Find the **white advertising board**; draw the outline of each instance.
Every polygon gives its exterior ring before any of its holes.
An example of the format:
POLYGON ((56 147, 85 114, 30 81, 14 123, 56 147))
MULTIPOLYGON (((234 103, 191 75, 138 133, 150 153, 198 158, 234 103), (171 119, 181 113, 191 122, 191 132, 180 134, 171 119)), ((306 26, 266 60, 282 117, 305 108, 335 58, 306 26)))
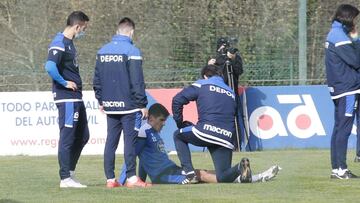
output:
MULTIPOLYGON (((0 92, 0 155, 52 155, 57 154, 58 148, 59 131, 58 122, 58 112, 55 104, 53 101, 51 92, 0 92)), ((106 138, 106 115, 99 111, 98 104, 93 91, 83 91, 83 98, 86 108, 90 133, 90 138, 87 144, 84 148, 82 154, 93 155, 99 155, 103 154, 106 138)), ((121 138, 117 153, 123 153, 123 142, 121 138)))

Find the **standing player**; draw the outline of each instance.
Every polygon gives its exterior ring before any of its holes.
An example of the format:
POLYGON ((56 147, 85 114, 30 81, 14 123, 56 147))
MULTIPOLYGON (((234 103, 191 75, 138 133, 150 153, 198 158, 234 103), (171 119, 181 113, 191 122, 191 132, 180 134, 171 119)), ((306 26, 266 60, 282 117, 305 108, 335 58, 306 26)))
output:
MULTIPOLYGON (((331 161, 332 171, 331 178, 341 179, 358 178, 347 167, 346 160, 348 140, 353 124, 355 116, 359 116, 359 108, 355 106, 359 105, 360 83, 360 43, 356 29, 354 19, 359 15, 359 10, 352 5, 342 4, 337 9, 333 19, 331 29, 327 36, 325 47, 325 61, 328 86, 335 108, 335 120, 333 132, 331 139, 331 161)), ((359 130, 359 119, 357 119, 359 130)))
MULTIPOLYGON (((174 97, 172 103, 172 108, 174 119, 179 129, 174 134, 174 139, 175 145, 182 167, 190 181, 196 181, 196 176, 191 159, 188 143, 198 146, 207 147, 210 151, 215 168, 217 181, 220 182, 231 182, 244 171, 242 163, 239 163, 231 168, 232 154, 234 148, 232 136, 235 136, 235 115, 236 109, 235 94, 233 90, 225 84, 220 72, 216 66, 212 65, 207 65, 201 70, 201 75, 204 79, 197 81, 190 86, 185 88, 174 97), (195 126, 188 122, 183 120, 183 106, 191 101, 196 101, 199 118, 198 122, 195 126)), ((251 178, 251 171, 242 176, 251 178)))
POLYGON ((78 38, 84 35, 89 19, 87 15, 80 11, 74 11, 67 17, 67 26, 63 32, 57 34, 49 46, 48 53, 48 57, 45 68, 53 81, 52 89, 54 100, 59 112, 59 121, 60 135, 58 151, 58 157, 60 168, 60 179, 61 177, 60 188, 72 187, 76 188, 87 187, 78 182, 75 177, 75 168, 82 150, 89 138, 89 134, 86 111, 82 98, 82 82, 80 77, 77 59, 77 52, 73 42, 73 38, 78 38))
MULTIPOLYGON (((147 121, 140 129, 137 141, 136 150, 139 160, 139 176, 145 182, 147 174, 153 183, 162 184, 186 184, 190 183, 182 171, 182 169, 170 160, 165 149, 163 140, 160 135, 161 130, 165 124, 166 120, 169 115, 169 113, 165 107, 158 103, 154 103, 149 109, 149 116, 147 121)), ((252 176, 252 182, 268 181, 276 176, 280 168, 277 166, 272 166, 263 173, 252 176)), ((214 183, 217 182, 214 172, 203 170, 195 170, 200 182, 214 183)), ((119 182, 124 183, 126 179, 125 172, 125 167, 123 167, 119 182)), ((241 175, 232 181, 240 184, 244 178, 241 175)), ((243 159, 244 162, 249 160, 243 159)))
POLYGON ((147 187, 149 185, 140 180, 136 175, 136 164, 135 143, 141 123, 141 119, 147 116, 147 98, 145 92, 145 86, 142 68, 142 59, 140 51, 132 42, 135 26, 134 22, 128 18, 122 18, 118 25, 117 34, 113 37, 111 42, 106 44, 98 51, 93 86, 96 97, 102 110, 107 114, 107 136, 104 153, 104 168, 107 181, 106 187, 112 188, 121 186, 116 180, 114 172, 115 164, 115 152, 118 146, 120 135, 123 130, 124 135, 124 157, 127 168, 127 179, 126 186, 133 187, 147 187))

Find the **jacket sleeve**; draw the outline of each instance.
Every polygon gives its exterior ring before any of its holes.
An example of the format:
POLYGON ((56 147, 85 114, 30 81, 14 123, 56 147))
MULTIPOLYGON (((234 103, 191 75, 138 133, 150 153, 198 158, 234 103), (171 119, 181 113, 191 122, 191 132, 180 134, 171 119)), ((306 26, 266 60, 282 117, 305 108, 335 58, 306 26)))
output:
POLYGON ((148 103, 147 98, 145 91, 145 85, 142 67, 142 57, 140 52, 138 49, 134 49, 134 50, 129 56, 129 62, 128 69, 131 88, 131 93, 133 97, 138 108, 145 108, 147 104, 148 103))
POLYGON ((94 75, 93 82, 93 89, 95 93, 95 96, 99 103, 99 105, 102 105, 102 96, 101 98, 102 92, 101 84, 100 67, 100 62, 97 55, 96 59, 96 63, 94 75))
POLYGON ((50 60, 46 62, 45 67, 46 70, 52 79, 54 80, 65 87, 66 87, 67 83, 67 81, 65 81, 65 80, 60 74, 57 67, 56 63, 50 60))
POLYGON ((188 104, 190 101, 194 101, 197 99, 199 92, 199 87, 195 86, 196 85, 192 85, 188 87, 187 87, 181 91, 177 94, 175 96, 172 101, 172 107, 173 117, 176 123, 178 124, 183 122, 183 106, 188 104))
POLYGON ((60 73, 59 66, 59 65, 61 62, 64 51, 64 45, 61 43, 56 43, 51 46, 48 51, 48 57, 47 61, 45 65, 45 68, 51 78, 58 83, 65 87, 66 87, 67 83, 66 81, 60 73))
POLYGON ((347 64, 351 67, 356 70, 359 70, 360 68, 360 41, 356 41, 350 44, 346 44, 335 47, 335 51, 338 56, 347 64))
POLYGON ((142 130, 140 130, 138 134, 138 136, 136 140, 135 149, 136 154, 139 158, 139 169, 138 173, 141 180, 145 181, 147 176, 147 174, 145 169, 143 166, 143 161, 140 157, 140 153, 141 154, 143 150, 146 145, 148 137, 147 136, 146 131, 142 130))
POLYGON ((138 171, 139 177, 141 180, 145 182, 146 180, 147 174, 143 166, 142 161, 141 159, 139 162, 139 167, 138 171))

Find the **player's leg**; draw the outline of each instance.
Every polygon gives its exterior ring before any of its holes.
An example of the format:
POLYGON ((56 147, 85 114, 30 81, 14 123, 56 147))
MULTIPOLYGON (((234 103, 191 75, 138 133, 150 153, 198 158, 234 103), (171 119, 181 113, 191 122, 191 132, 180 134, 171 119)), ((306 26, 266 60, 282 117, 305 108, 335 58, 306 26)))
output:
POLYGON ((123 127, 121 121, 121 119, 122 115, 114 115, 108 114, 107 117, 107 138, 105 143, 104 156, 104 169, 107 180, 110 181, 115 180, 115 175, 114 171, 115 167, 115 153, 118 146, 119 140, 123 127))
POLYGON ((61 178, 60 187, 64 188, 69 187, 87 187, 76 182, 72 180, 70 176, 71 164, 72 155, 71 155, 74 142, 75 138, 76 128, 74 128, 74 102, 66 102, 64 103, 58 103, 57 106, 59 113, 59 122, 60 134, 58 152, 58 159, 60 167, 59 173, 61 178))
POLYGON ((347 169, 346 158, 347 151, 348 139, 351 133, 352 128, 354 119, 354 112, 355 96, 351 94, 350 96, 342 97, 338 99, 337 109, 335 117, 335 124, 338 128, 336 132, 335 140, 336 160, 339 167, 337 175, 335 178, 352 178, 354 175, 347 169))
POLYGON ((232 155, 232 150, 221 146, 215 145, 217 146, 208 147, 209 150, 211 154, 215 169, 216 173, 216 177, 218 182, 228 182, 228 183, 232 182, 240 175, 242 171, 240 163, 235 165, 236 166, 231 167, 232 155))
POLYGON ((76 126, 76 131, 74 145, 72 151, 72 156, 70 170, 71 174, 69 175, 73 176, 72 172, 74 172, 82 150, 87 143, 89 139, 89 133, 88 124, 87 120, 86 109, 83 102, 78 102, 76 103, 75 104, 75 112, 78 112, 78 121, 74 122, 76 126))
POLYGON ((333 100, 335 112, 334 113, 334 125, 331 138, 330 152, 330 156, 332 171, 332 175, 330 176, 336 175, 339 167, 337 160, 336 143, 336 139, 338 132, 337 133, 339 126, 338 128, 339 118, 337 115, 339 110, 338 111, 339 100, 333 100))
POLYGON ((136 158, 135 147, 136 137, 138 133, 135 129, 135 114, 129 114, 124 116, 122 119, 124 131, 124 158, 127 170, 126 171, 127 178, 129 178, 136 175, 136 158))
POLYGON ((182 168, 187 176, 187 177, 191 183, 195 183, 198 181, 197 180, 194 168, 192 163, 190 150, 188 144, 192 144, 196 146, 204 146, 202 147, 212 146, 213 144, 201 140, 193 134, 192 130, 192 126, 188 126, 190 127, 183 128, 178 130, 174 132, 174 141, 177 152, 178 157, 181 163, 182 168))
POLYGON ((189 143, 190 143, 189 137, 193 134, 191 130, 191 127, 189 127, 185 128, 179 129, 174 132, 174 140, 175 146, 179 160, 180 160, 181 166, 185 172, 186 173, 193 171, 194 171, 194 168, 192 162, 190 150, 188 144, 189 143))
POLYGON ((142 116, 139 117, 139 113, 133 113, 131 114, 127 114, 122 116, 121 120, 123 124, 124 138, 124 158, 126 166, 126 175, 127 179, 125 185, 125 186, 130 187, 146 187, 151 186, 151 184, 143 182, 140 178, 136 176, 136 154, 135 147, 136 141, 138 134, 138 130, 141 124, 141 119, 136 119, 141 117, 142 116))
POLYGON ((195 169, 196 174, 200 182, 209 183, 217 183, 216 172, 213 170, 197 169, 195 169))
POLYGON ((175 165, 172 167, 170 167, 166 169, 157 176, 159 177, 150 177, 152 182, 152 183, 161 184, 187 184, 187 180, 186 175, 183 174, 182 168, 175 165))
POLYGON ((356 101, 355 110, 356 120, 357 132, 356 130, 357 136, 356 153, 356 155, 354 161, 356 162, 360 162, 360 112, 359 107, 360 95, 356 95, 356 101))
MULTIPOLYGON (((252 175, 251 183, 260 182, 265 182, 273 179, 278 173, 281 169, 278 165, 273 165, 275 166, 272 166, 268 169, 258 174, 252 175)), ((217 173, 213 170, 197 169, 195 169, 195 171, 200 182, 209 183, 217 183, 216 174, 217 173)), ((234 182, 237 183, 241 183, 241 179, 239 175, 235 180, 234 182)))
MULTIPOLYGON (((260 182, 265 182, 271 180, 276 177, 278 173, 281 169, 278 165, 273 165, 275 166, 272 166, 268 169, 258 174, 253 175, 252 174, 251 183, 260 182)), ((241 179, 239 176, 234 182, 241 183, 241 179)))

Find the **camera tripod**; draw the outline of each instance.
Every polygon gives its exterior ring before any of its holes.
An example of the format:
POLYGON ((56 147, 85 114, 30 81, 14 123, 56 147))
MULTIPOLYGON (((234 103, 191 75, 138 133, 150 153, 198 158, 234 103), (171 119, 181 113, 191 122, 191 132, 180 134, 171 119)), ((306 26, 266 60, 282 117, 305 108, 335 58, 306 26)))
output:
MULTIPOLYGON (((235 92, 237 91, 237 87, 235 87, 234 81, 234 77, 233 68, 231 64, 230 65, 230 60, 228 57, 224 65, 226 69, 227 74, 228 82, 229 87, 234 91, 235 95, 236 106, 235 125, 235 130, 237 141, 238 148, 237 151, 240 151, 241 149, 241 144, 240 139, 241 141, 241 135, 239 123, 238 114, 238 106, 239 104, 237 96, 236 98, 237 94, 235 92)), ((244 124, 245 133, 245 137, 248 141, 249 140, 248 133, 246 128, 244 124)), ((251 147, 248 143, 249 151, 251 151, 251 147)), ((245 147, 246 149, 246 146, 245 147)))

